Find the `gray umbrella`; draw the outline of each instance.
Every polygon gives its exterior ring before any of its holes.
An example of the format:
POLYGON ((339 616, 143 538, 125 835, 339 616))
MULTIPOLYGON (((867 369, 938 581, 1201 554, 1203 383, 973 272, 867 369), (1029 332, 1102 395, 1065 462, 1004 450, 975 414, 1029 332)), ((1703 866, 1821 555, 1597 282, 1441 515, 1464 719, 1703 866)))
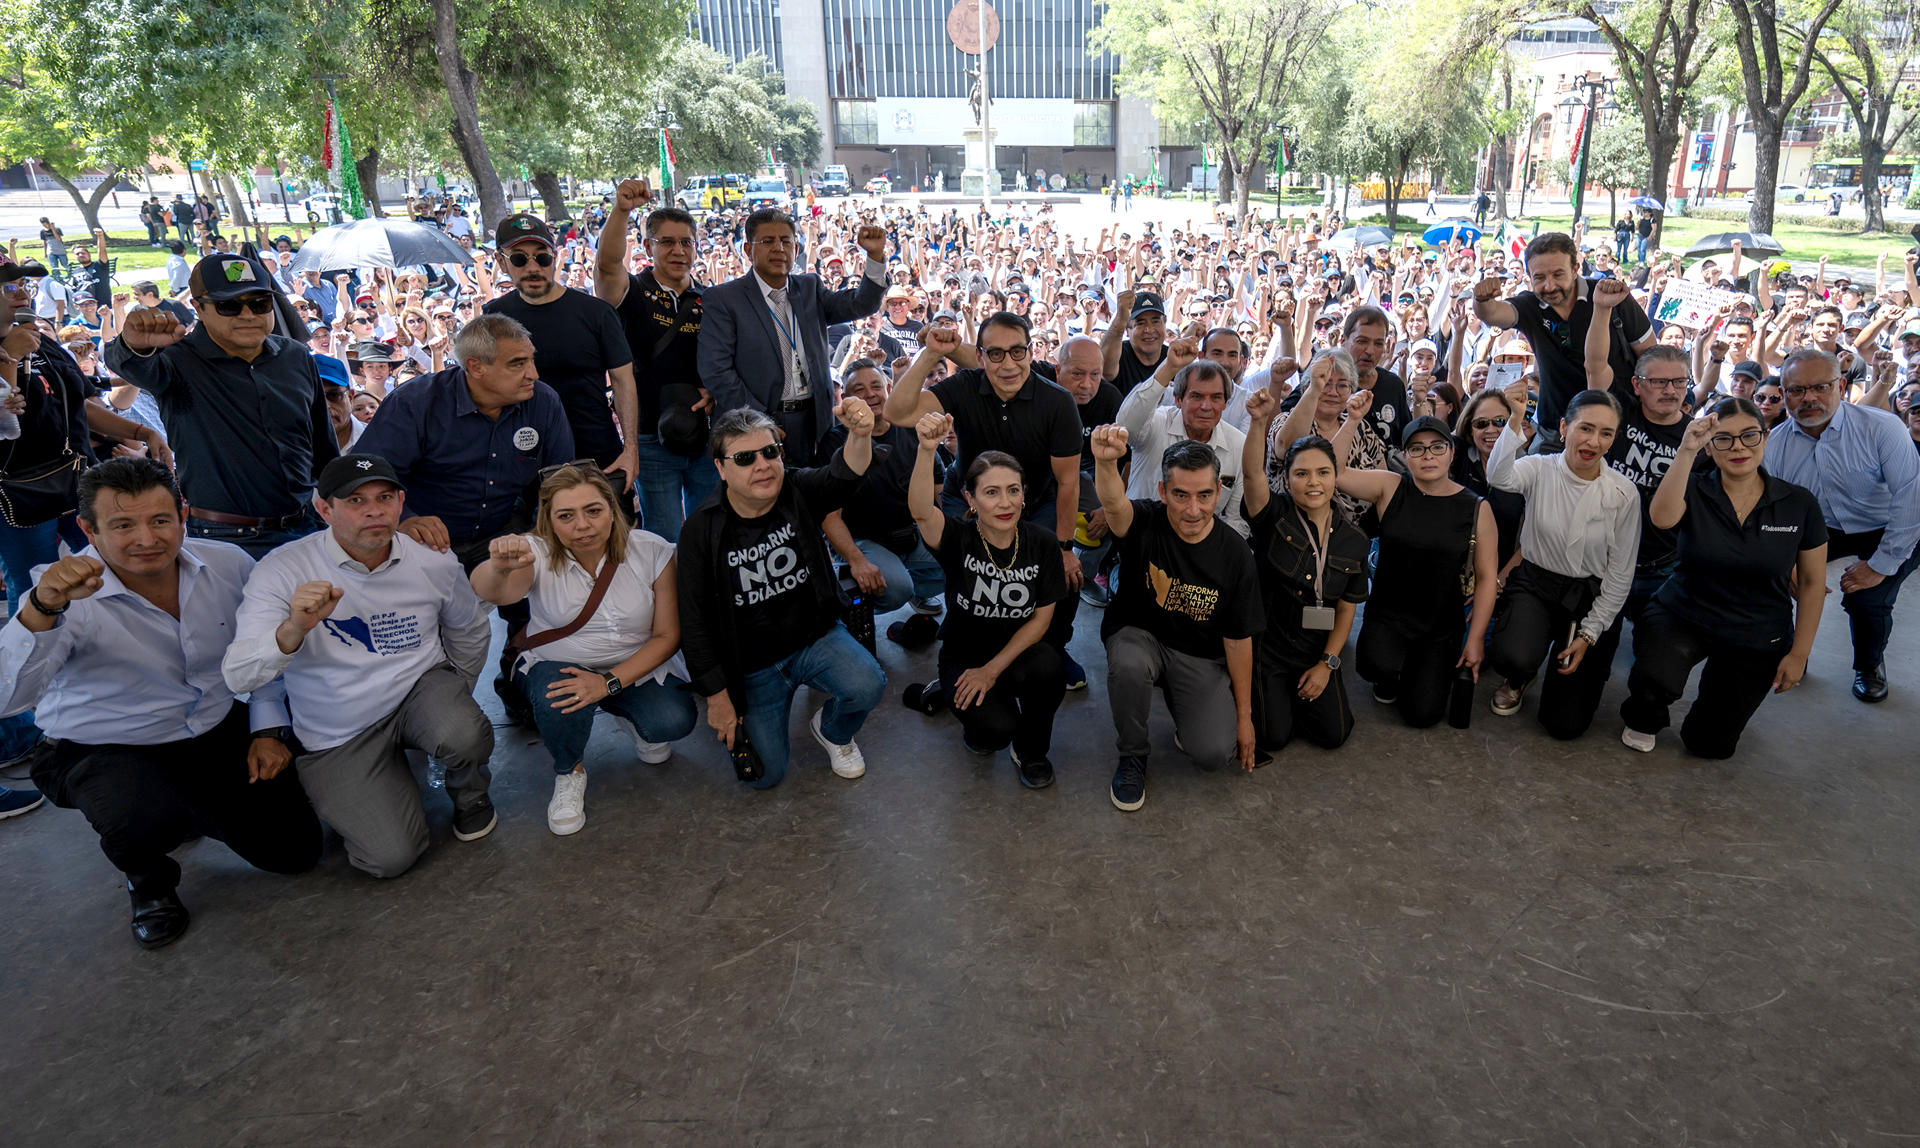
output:
POLYGON ((393 268, 428 264, 471 263, 472 255, 441 230, 430 224, 382 218, 369 218, 320 229, 302 244, 291 264, 292 271, 343 271, 370 267, 393 268))
POLYGON ((1395 234, 1387 228, 1375 225, 1366 225, 1339 230, 1327 240, 1327 247, 1352 247, 1362 249, 1371 247, 1392 245, 1395 234))
POLYGON ((1784 254, 1784 248, 1768 233, 1739 232, 1709 234, 1696 241, 1684 254, 1689 258, 1706 256, 1732 252, 1732 242, 1737 241, 1741 243, 1743 255, 1758 257, 1763 256, 1776 256, 1784 254))

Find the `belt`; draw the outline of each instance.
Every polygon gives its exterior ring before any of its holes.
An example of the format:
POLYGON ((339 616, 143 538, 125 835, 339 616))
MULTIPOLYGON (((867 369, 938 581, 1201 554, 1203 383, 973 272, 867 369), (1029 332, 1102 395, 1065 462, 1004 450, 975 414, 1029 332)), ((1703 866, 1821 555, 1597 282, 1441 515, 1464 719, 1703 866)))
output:
POLYGON ((781 401, 777 406, 777 411, 781 413, 790 413, 811 411, 814 407, 811 397, 801 399, 781 401))
POLYGON ((265 518, 224 513, 190 506, 187 511, 188 517, 224 525, 252 528, 285 529, 303 523, 307 517, 303 511, 279 517, 265 518))

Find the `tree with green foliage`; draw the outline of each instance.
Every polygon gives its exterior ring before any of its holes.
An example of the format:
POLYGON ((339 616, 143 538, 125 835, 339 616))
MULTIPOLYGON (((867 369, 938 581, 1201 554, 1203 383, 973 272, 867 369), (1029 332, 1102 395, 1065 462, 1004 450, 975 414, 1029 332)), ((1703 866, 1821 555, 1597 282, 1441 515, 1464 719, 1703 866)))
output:
POLYGON ((1749 121, 1753 129, 1756 175, 1748 221, 1750 231, 1767 232, 1773 228, 1782 136, 1789 118, 1806 91, 1812 77, 1819 40, 1827 24, 1841 6, 1843 0, 1726 0, 1733 44, 1741 66, 1741 79, 1749 121))
POLYGON ((1860 158, 1862 195, 1865 217, 1864 234, 1886 231, 1885 208, 1880 186, 1883 163, 1913 133, 1920 102, 1912 84, 1905 81, 1906 69, 1920 52, 1920 3, 1915 0, 1859 0, 1836 15, 1827 36, 1815 45, 1815 56, 1847 103, 1858 129, 1852 134, 1854 150, 1827 158, 1860 158))
POLYGON ((1642 186, 1647 170, 1647 148, 1642 126, 1629 120, 1624 110, 1596 132, 1591 144, 1585 176, 1588 183, 1605 188, 1609 194, 1609 223, 1618 219, 1617 196, 1619 191, 1642 186))

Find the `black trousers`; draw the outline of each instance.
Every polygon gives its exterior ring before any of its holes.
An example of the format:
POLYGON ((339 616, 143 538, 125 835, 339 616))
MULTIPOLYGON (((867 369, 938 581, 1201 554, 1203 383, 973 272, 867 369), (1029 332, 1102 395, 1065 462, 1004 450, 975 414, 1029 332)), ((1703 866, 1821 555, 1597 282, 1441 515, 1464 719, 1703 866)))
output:
POLYGON ((176 888, 182 871, 167 853, 196 835, 221 840, 256 868, 283 874, 303 872, 318 862, 322 847, 321 827, 291 766, 271 780, 249 783, 246 759, 251 739, 246 706, 237 703, 218 725, 198 737, 156 745, 90 744, 52 739, 32 770, 35 784, 55 805, 81 810, 98 834, 103 852, 143 896, 156 896, 176 888))
POLYGON ((1437 724, 1445 715, 1456 666, 1461 655, 1464 632, 1448 628, 1421 632, 1397 617, 1368 615, 1356 645, 1356 667, 1360 677, 1373 684, 1378 692, 1396 698, 1396 708, 1409 726, 1423 729, 1437 724))
MULTIPOLYGON (((1010 745, 1024 761, 1048 757, 1054 718, 1065 694, 1065 675, 1060 650, 1043 640, 1023 651, 1001 675, 987 695, 966 709, 954 708, 968 745, 980 751, 997 751, 1010 745)), ((949 696, 960 675, 968 668, 942 659, 939 664, 939 680, 949 696)))
POLYGON ((1332 671, 1326 688, 1313 700, 1300 698, 1297 681, 1316 661, 1283 658, 1256 649, 1254 684, 1254 719, 1257 749, 1272 753, 1281 750, 1297 736, 1324 749, 1338 748, 1352 734, 1354 718, 1342 670, 1332 671))
POLYGON ((1768 694, 1784 651, 1750 648, 1723 642, 1657 601, 1648 605, 1636 623, 1633 647, 1635 660, 1629 675, 1629 694, 1620 711, 1629 730, 1655 734, 1669 725, 1669 707, 1682 696, 1693 667, 1705 662, 1696 699, 1681 727, 1681 740, 1692 753, 1703 758, 1722 759, 1733 756, 1744 728, 1768 694))
MULTIPOLYGON (((1501 596, 1489 643, 1488 663, 1516 689, 1530 683, 1549 656, 1556 658, 1568 643, 1569 631, 1590 610, 1598 580, 1577 579, 1542 569, 1523 558, 1501 596)), ((1623 617, 1617 616, 1608 631, 1584 657, 1576 673, 1563 675, 1556 664, 1545 674, 1538 712, 1541 724, 1555 739, 1568 740, 1581 736, 1590 726, 1610 672, 1608 659, 1598 655, 1616 650, 1623 617)))

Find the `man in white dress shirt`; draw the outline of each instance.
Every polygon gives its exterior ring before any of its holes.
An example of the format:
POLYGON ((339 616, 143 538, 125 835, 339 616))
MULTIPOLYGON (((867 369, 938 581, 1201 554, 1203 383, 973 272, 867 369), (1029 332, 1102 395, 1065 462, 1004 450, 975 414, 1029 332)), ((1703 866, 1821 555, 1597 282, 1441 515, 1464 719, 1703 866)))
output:
POLYGON ((87 470, 79 482, 80 526, 93 545, 36 571, 37 583, 0 633, 0 707, 8 716, 32 708, 47 737, 31 754, 35 782, 55 804, 83 811, 110 861, 125 873, 133 904, 132 933, 141 945, 154 948, 177 940, 189 926, 188 912, 175 892, 182 869, 167 853, 197 835, 220 839, 255 867, 279 873, 304 872, 321 856, 320 828, 295 776, 282 684, 263 678, 244 707, 224 681, 220 669, 253 560, 229 542, 185 538, 182 500, 169 470, 148 458, 119 458, 87 470))
POLYGON ((442 760, 454 805, 453 834, 463 841, 487 836, 497 820, 487 792, 493 728, 472 698, 472 687, 486 659, 490 636, 488 608, 474 594, 458 560, 396 532, 406 495, 390 464, 376 456, 350 453, 328 463, 316 483, 315 508, 330 528, 274 550, 250 577, 222 669, 230 688, 248 689, 284 674, 293 728, 301 742, 300 779, 319 817, 342 835, 352 864, 377 877, 398 877, 424 853, 429 840, 419 788, 407 764, 405 750, 416 749, 442 760))
MULTIPOLYGON (((1222 487, 1215 516, 1245 539, 1251 530, 1240 511, 1242 497, 1240 479, 1244 433, 1223 421, 1234 385, 1228 369, 1213 360, 1198 358, 1197 340, 1182 338, 1168 343, 1168 351, 1154 375, 1137 386, 1120 405, 1116 422, 1126 428, 1137 459, 1159 459, 1170 445, 1189 440, 1207 444, 1219 460, 1222 487), (1173 406, 1161 406, 1163 393, 1173 395, 1173 406)), ((1133 499, 1152 499, 1158 491, 1159 476, 1156 466, 1135 466, 1129 478, 1127 496, 1133 499)))

